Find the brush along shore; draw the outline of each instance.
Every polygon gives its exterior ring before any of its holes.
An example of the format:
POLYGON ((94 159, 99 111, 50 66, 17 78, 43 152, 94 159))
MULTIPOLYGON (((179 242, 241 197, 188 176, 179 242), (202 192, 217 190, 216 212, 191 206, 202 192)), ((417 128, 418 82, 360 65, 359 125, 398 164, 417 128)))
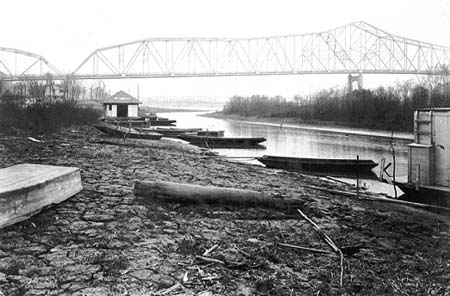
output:
POLYGON ((31 141, 25 137, 0 136, 0 169, 23 162, 80 167, 84 190, 77 195, 22 222, 0 230, 0 295, 286 295, 410 295, 414 294, 441 295, 448 293, 450 249, 448 217, 401 205, 386 204, 352 198, 331 191, 354 191, 353 187, 321 178, 232 162, 189 145, 163 140, 159 141, 103 139, 103 135, 91 128, 87 126, 65 130, 55 134, 35 138, 41 142, 31 141), (343 286, 340 286, 340 259, 315 230, 295 209, 283 209, 216 204, 181 204, 141 198, 135 195, 133 189, 136 181, 162 181, 250 190, 298 200, 298 208, 319 226, 343 253, 343 286), (331 190, 321 192, 317 187, 331 190))

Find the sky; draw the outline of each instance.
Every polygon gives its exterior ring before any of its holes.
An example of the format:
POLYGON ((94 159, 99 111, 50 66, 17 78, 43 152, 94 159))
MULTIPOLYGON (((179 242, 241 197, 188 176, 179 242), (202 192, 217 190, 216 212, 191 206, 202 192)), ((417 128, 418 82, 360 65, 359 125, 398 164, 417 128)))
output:
MULTIPOLYGON (((356 21, 364 21, 393 34, 442 45, 450 46, 450 0, 384 0, 370 1, 336 0, 276 1, 228 0, 224 1, 182 0, 151 1, 135 0, 120 1, 116 0, 37 0, 2 0, 0 7, 2 13, 0 41, 0 47, 10 47, 32 52, 43 56, 63 72, 71 72, 96 48, 153 37, 255 37, 304 33, 322 31, 356 21)), ((221 96, 261 94, 289 96, 308 93, 321 88, 342 87, 346 84, 346 75, 298 75, 292 76, 206 78, 177 78, 106 81, 107 87, 111 92, 123 89, 135 95, 139 84, 140 96, 221 96)), ((373 75, 368 75, 363 78, 366 88, 392 84, 412 77, 373 75)))

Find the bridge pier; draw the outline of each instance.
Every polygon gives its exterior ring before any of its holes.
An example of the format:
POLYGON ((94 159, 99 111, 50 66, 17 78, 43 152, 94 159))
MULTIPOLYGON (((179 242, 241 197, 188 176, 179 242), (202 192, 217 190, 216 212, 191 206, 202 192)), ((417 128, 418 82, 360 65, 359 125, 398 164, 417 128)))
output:
POLYGON ((349 74, 348 77, 348 84, 347 88, 349 92, 352 92, 353 90, 353 82, 357 81, 358 89, 359 90, 363 89, 363 77, 361 73, 356 75, 349 74))

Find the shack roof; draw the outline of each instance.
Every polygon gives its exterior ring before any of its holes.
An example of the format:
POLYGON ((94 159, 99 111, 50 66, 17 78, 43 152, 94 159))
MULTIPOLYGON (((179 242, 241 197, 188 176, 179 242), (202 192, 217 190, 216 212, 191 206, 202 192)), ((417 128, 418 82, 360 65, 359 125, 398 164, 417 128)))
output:
POLYGON ((448 107, 438 107, 434 108, 420 108, 416 110, 418 111, 422 111, 426 112, 435 111, 442 112, 446 112, 450 111, 450 108, 448 107))
POLYGON ((103 104, 141 104, 143 103, 132 96, 122 90, 115 93, 115 94, 109 97, 102 101, 103 104))

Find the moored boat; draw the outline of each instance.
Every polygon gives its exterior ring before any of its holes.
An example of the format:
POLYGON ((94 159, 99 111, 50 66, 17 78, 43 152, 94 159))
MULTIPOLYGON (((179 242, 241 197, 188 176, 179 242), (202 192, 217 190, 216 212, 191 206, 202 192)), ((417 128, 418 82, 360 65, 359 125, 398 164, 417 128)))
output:
POLYGON ((265 155, 256 159, 270 169, 271 168, 284 169, 290 171, 313 173, 324 175, 350 175, 355 176, 357 173, 362 176, 367 175, 373 175, 371 169, 377 166, 377 163, 371 160, 358 159, 341 159, 333 158, 335 159, 321 158, 305 158, 287 157, 265 155))
POLYGON ((394 182, 405 194, 400 197, 401 200, 404 200, 414 202, 430 204, 445 207, 450 207, 450 187, 446 186, 426 185, 420 185, 409 182, 404 183, 400 182, 394 182))
POLYGON ((112 136, 126 138, 133 138, 144 139, 157 140, 161 139, 163 135, 155 132, 149 131, 135 130, 137 129, 123 127, 119 125, 114 125, 104 122, 100 124, 94 126, 101 131, 112 136))
POLYGON ((173 120, 166 118, 154 116, 147 117, 140 117, 132 118, 122 117, 108 118, 104 118, 103 121, 109 123, 118 124, 124 127, 139 128, 147 128, 153 126, 174 126, 177 120, 173 120))
POLYGON ((187 141, 192 144, 197 146, 210 148, 214 149, 215 148, 266 148, 259 144, 267 140, 262 137, 212 137, 208 136, 188 135, 182 135, 177 138, 187 141))
POLYGON ((201 131, 197 131, 196 134, 197 136, 210 137, 224 137, 224 131, 217 131, 203 130, 205 131, 199 130, 201 131))
POLYGON ((175 126, 176 120, 172 120, 167 118, 156 117, 155 119, 151 118, 150 119, 150 126, 175 126))
POLYGON ((156 132, 163 135, 165 137, 175 137, 189 133, 195 133, 201 130, 201 128, 184 128, 186 129, 181 128, 163 127, 152 127, 148 128, 142 128, 143 131, 151 131, 156 132))

